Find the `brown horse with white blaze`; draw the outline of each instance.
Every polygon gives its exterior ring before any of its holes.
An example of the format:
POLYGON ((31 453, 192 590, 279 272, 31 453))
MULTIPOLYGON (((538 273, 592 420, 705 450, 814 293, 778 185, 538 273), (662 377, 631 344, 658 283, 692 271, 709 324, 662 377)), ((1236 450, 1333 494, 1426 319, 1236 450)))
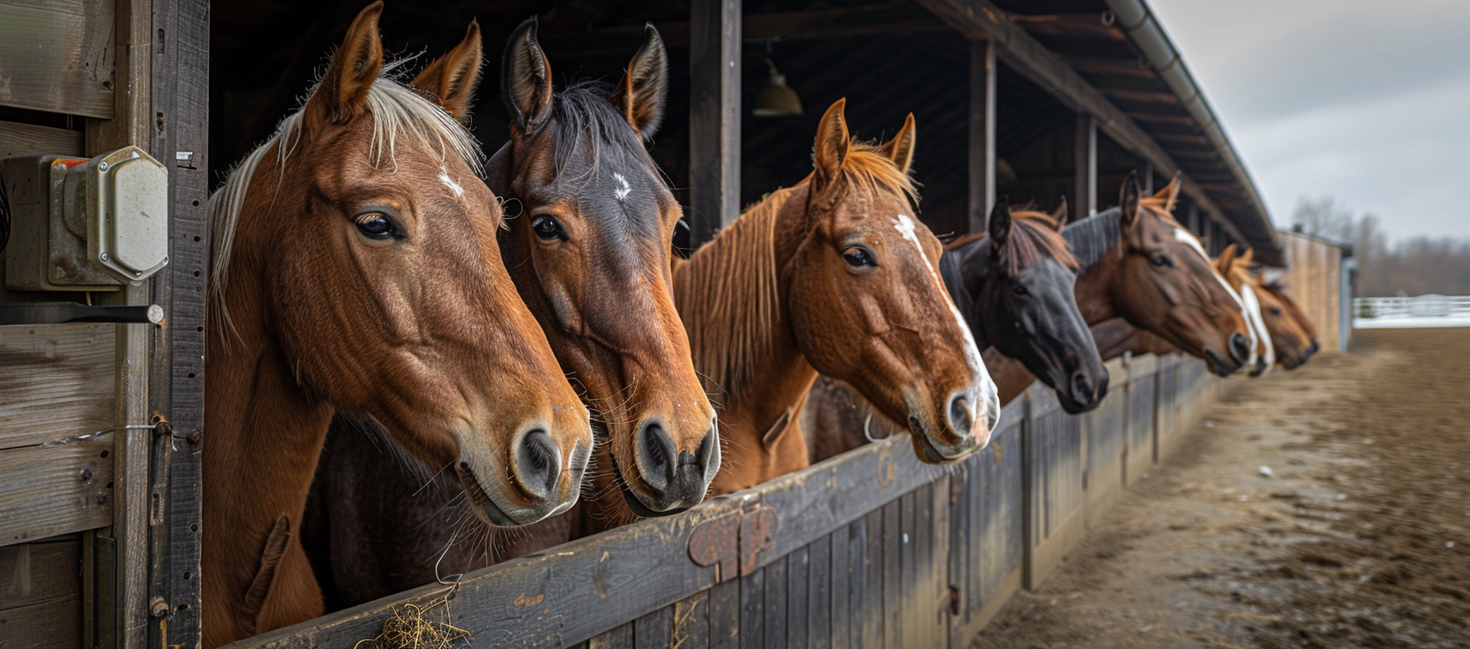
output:
POLYGON ((711 490, 729 494, 808 465, 798 413, 818 372, 852 383, 887 418, 908 424, 918 457, 932 463, 953 462, 984 446, 999 411, 994 389, 969 332, 936 272, 942 246, 913 215, 914 188, 908 176, 914 145, 913 115, 893 139, 881 147, 851 142, 844 116, 845 99, 837 101, 821 118, 815 142, 813 174, 796 186, 771 193, 675 270, 676 299, 692 344, 695 364, 722 405, 720 416, 727 444, 724 465, 711 490))
POLYGON ((578 479, 593 446, 587 411, 566 381, 539 327, 514 290, 495 239, 501 216, 494 198, 477 177, 481 159, 472 138, 450 113, 386 77, 377 25, 383 5, 376 3, 361 11, 309 100, 237 168, 211 200, 213 268, 211 273, 202 548, 203 642, 208 648, 322 614, 322 596, 300 544, 298 526, 329 422, 336 411, 369 416, 382 423, 400 445, 428 467, 452 467, 477 516, 493 524, 528 524, 570 507, 578 498, 578 479))
POLYGON ((1261 321, 1274 351, 1274 360, 1289 370, 1299 367, 1316 351, 1313 337, 1288 309, 1287 303, 1250 271, 1253 263, 1253 250, 1248 248, 1238 252, 1236 244, 1229 244, 1217 260, 1217 267, 1227 280, 1243 294, 1247 291, 1257 300, 1261 321))

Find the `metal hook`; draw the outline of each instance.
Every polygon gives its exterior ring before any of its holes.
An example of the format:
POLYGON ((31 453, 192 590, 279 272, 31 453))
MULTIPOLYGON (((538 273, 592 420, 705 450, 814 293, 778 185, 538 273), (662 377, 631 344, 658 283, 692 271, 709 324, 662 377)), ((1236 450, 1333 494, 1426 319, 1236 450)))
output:
POLYGON ((864 436, 869 443, 875 443, 887 438, 876 438, 871 435, 870 426, 873 416, 870 412, 865 420, 864 427, 864 436))

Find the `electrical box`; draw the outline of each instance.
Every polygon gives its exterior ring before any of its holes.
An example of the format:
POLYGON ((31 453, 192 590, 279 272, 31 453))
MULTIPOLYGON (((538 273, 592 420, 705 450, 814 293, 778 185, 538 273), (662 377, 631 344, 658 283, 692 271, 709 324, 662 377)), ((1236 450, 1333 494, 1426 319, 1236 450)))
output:
POLYGON ((168 264, 168 169, 139 148, 131 146, 89 159, 49 156, 11 158, 0 163, 0 173, 10 198, 11 237, 6 249, 6 288, 24 291, 118 291, 125 283, 145 280, 168 264))

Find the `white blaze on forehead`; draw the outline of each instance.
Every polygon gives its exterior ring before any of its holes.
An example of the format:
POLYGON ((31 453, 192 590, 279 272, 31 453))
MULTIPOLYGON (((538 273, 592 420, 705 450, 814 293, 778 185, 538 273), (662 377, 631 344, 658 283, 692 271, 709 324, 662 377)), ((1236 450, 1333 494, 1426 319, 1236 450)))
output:
POLYGON ((624 201, 631 192, 631 186, 623 175, 619 173, 614 173, 614 179, 620 186, 614 190, 615 198, 620 202, 624 201))
POLYGON ((1250 353, 1246 365, 1247 367, 1255 364, 1257 357, 1257 349, 1259 345, 1259 338, 1255 326, 1251 321, 1248 308, 1238 292, 1234 290, 1220 273, 1216 271, 1210 258, 1197 238, 1190 232, 1182 228, 1175 228, 1175 238, 1193 249, 1205 262, 1211 273, 1240 308, 1241 316, 1247 323, 1247 332, 1250 337, 1250 353))
POLYGON ((998 390, 984 365, 969 327, 951 298, 940 275, 928 258, 916 233, 915 223, 908 215, 898 214, 895 220, 895 226, 901 237, 913 243, 919 256, 925 265, 939 292, 954 318, 963 337, 965 359, 972 373, 981 384, 979 398, 984 401, 971 406, 985 408, 979 413, 987 416, 986 427, 993 429, 997 423, 992 418, 992 413, 999 413, 998 390))
POLYGON ((1261 355, 1268 369, 1275 363, 1274 347, 1267 329, 1265 325, 1258 298, 1250 284, 1243 284, 1241 293, 1248 315, 1248 321, 1254 329, 1259 341, 1259 347, 1263 348, 1261 355))
POLYGON ((453 179, 448 174, 447 168, 441 168, 441 173, 438 177, 439 181, 452 192, 455 198, 461 198, 464 192, 463 188, 453 179))

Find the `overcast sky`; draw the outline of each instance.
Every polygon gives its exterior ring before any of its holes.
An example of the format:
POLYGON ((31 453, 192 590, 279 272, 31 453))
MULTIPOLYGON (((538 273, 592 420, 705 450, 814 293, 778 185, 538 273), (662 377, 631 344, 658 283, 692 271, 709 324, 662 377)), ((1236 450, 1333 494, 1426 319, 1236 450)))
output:
POLYGON ((1256 182, 1278 227, 1287 228, 1299 197, 1331 196, 1355 211, 1376 213, 1395 238, 1422 234, 1470 237, 1470 0, 1149 0, 1225 125, 1226 130, 1256 182))

